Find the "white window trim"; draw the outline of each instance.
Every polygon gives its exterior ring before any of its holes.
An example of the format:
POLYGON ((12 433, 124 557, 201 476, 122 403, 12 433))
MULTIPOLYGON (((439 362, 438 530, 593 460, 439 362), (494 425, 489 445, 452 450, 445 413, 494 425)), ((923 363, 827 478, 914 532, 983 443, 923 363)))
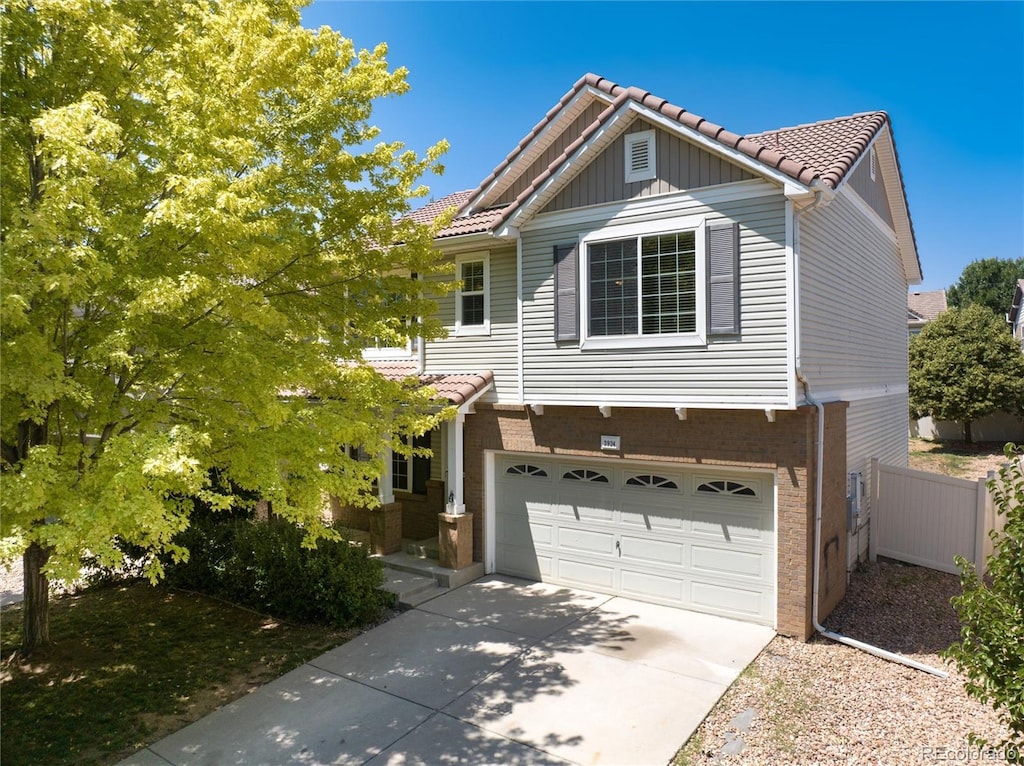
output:
MULTIPOLYGON (((391 457, 392 461, 399 461, 405 464, 406 468, 406 472, 407 486, 398 486, 396 482, 397 476, 392 467, 392 488, 395 490, 408 493, 412 493, 413 477, 412 473, 413 469, 413 462, 411 456, 404 455, 394 450, 391 457)), ((408 447, 410 444, 410 439, 406 437, 402 440, 408 447)))
MULTIPOLYGON (((362 352, 363 358, 367 360, 406 360, 415 358, 418 352, 418 343, 422 343, 422 339, 417 337, 416 339, 411 338, 404 346, 388 347, 381 346, 364 348, 362 352)), ((412 320, 407 320, 407 326, 412 324, 412 320)))
POLYGON ((639 223, 604 228, 581 235, 578 249, 580 282, 579 297, 581 349, 590 350, 656 348, 669 348, 707 345, 706 220, 702 215, 661 220, 653 223, 639 223), (589 286, 590 282, 588 248, 591 243, 643 236, 653 236, 678 232, 692 229, 695 233, 696 330, 690 333, 646 335, 589 336, 589 286))
POLYGON ((651 129, 625 135, 624 153, 625 173, 625 182, 632 182, 650 180, 656 178, 656 130, 651 129), (634 171, 631 166, 632 146, 638 143, 648 143, 648 150, 649 164, 647 169, 639 171, 634 171))
MULTIPOLYGON (((410 338, 404 346, 397 346, 393 347, 381 346, 365 347, 362 351, 362 357, 366 360, 403 360, 415 359, 418 353, 419 345, 423 342, 421 337, 410 338)), ((391 273, 409 277, 410 272, 406 270, 391 273)), ((414 320, 406 319, 406 326, 411 326, 414 320)))
POLYGON ((473 336, 489 336, 491 331, 490 314, 489 256, 489 251, 477 251, 456 256, 456 278, 461 280, 462 270, 462 264, 469 262, 483 261, 483 274, 484 322, 480 325, 462 325, 462 304, 463 292, 460 288, 456 293, 455 308, 455 330, 454 335, 458 337, 473 336))

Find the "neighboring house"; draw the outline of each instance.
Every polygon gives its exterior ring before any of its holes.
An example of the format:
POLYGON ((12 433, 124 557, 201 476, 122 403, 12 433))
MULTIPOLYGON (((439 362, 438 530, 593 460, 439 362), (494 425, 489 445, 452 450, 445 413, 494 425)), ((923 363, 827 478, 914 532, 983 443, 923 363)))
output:
POLYGON ((1024 353, 1024 308, 1021 307, 1024 302, 1024 278, 1017 281, 1010 309, 1007 315, 1007 320, 1010 325, 1014 337, 1021 346, 1024 353))
POLYGON ((907 297, 908 331, 908 336, 917 335, 927 323, 933 320, 948 309, 946 291, 940 290, 920 292, 910 292, 907 297))
POLYGON ((452 263, 463 289, 437 299, 449 336, 415 349, 373 350, 374 363, 390 375, 420 374, 458 406, 458 418, 429 436, 435 457, 418 465, 396 460, 381 482, 382 498, 401 502, 405 537, 435 531, 441 502, 472 513, 473 559, 496 572, 735 617, 804 638, 811 635, 815 560, 820 560, 820 618, 828 614, 845 592, 851 552, 847 500, 851 470, 867 476, 870 457, 901 466, 907 463, 907 379, 905 295, 922 277, 889 116, 871 112, 741 137, 646 92, 586 74, 476 189, 443 198, 415 214, 427 221, 451 205, 459 214, 437 237, 436 246, 452 263), (816 507, 823 514, 818 557, 814 551, 816 507), (824 438, 818 455, 818 402, 822 403, 824 438))

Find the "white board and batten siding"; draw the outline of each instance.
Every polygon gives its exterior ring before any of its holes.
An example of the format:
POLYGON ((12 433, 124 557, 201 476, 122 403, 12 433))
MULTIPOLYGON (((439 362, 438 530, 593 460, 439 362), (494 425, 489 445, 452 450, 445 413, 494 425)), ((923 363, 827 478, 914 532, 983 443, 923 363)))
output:
POLYGON ((477 372, 490 369, 494 374, 494 386, 481 401, 518 401, 518 324, 516 254, 515 246, 502 245, 498 247, 482 248, 479 252, 488 252, 489 277, 490 334, 485 335, 468 334, 459 336, 455 331, 456 296, 454 292, 437 298, 438 307, 437 316, 448 330, 448 337, 428 343, 426 349, 426 373, 477 372))
POLYGON ((553 404, 613 404, 625 406, 679 406, 707 403, 754 407, 785 407, 788 403, 790 374, 787 351, 787 284, 785 204, 781 192, 763 181, 744 181, 686 194, 669 194, 662 197, 538 215, 522 231, 525 401, 553 404), (705 345, 668 348, 581 349, 579 342, 557 343, 554 338, 554 281, 552 265, 554 246, 576 242, 583 233, 646 222, 656 231, 660 219, 685 218, 703 219, 706 224, 738 221, 740 234, 740 335, 726 339, 712 339, 705 345))

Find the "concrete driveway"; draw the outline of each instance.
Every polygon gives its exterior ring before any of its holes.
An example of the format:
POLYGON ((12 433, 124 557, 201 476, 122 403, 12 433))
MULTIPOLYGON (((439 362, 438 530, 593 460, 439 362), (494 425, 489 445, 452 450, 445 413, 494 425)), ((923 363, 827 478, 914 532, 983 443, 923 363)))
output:
POLYGON ((327 653, 121 762, 140 766, 260 764, 564 764, 665 764, 688 738, 742 669, 751 662, 774 635, 771 629, 707 615, 539 583, 491 575, 425 603, 327 653))

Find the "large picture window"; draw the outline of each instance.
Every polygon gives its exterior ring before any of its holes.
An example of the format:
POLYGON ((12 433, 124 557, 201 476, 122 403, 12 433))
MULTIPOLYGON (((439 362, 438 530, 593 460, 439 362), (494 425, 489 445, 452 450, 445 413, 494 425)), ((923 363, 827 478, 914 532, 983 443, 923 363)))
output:
POLYGON ((697 239, 695 230, 684 231, 590 243, 588 247, 589 336, 619 336, 693 333, 697 331, 697 239))

